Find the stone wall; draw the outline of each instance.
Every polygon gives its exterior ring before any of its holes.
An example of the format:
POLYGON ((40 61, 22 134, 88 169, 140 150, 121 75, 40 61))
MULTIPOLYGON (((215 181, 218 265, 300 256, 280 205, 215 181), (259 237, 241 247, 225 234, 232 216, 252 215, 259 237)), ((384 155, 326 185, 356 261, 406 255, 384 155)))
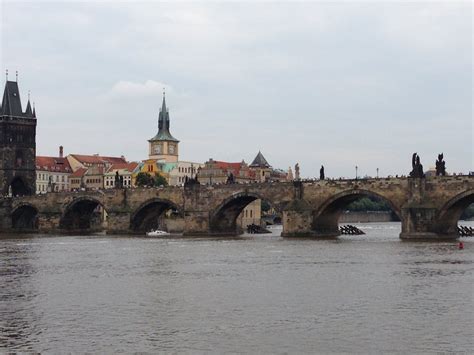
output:
POLYGON ((380 211, 382 212, 346 212, 341 215, 339 219, 339 223, 367 223, 388 222, 395 221, 391 212, 380 211))

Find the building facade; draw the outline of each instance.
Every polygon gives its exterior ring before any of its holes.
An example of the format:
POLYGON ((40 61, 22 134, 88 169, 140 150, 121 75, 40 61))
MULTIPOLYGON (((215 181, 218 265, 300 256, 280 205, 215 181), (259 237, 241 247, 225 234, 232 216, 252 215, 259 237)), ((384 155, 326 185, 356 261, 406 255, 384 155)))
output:
POLYGON ((88 170, 85 168, 79 168, 70 175, 69 180, 69 187, 71 191, 77 191, 86 187, 84 179, 85 174, 88 170))
POLYGON ((255 180, 255 176, 245 161, 239 162, 231 162, 217 161, 212 159, 207 160, 198 172, 198 179, 201 184, 219 184, 226 183, 231 175, 231 173, 235 183, 247 183, 255 180))
POLYGON ((117 173, 120 180, 122 178, 123 188, 130 188, 135 187, 134 182, 134 176, 140 168, 139 163, 131 162, 132 163, 120 164, 113 164, 104 174, 104 188, 107 189, 116 188, 116 185, 117 173))
POLYGON ((186 161, 180 161, 172 165, 168 164, 163 168, 167 171, 169 178, 169 185, 179 186, 184 184, 187 178, 194 178, 198 173, 206 164, 186 161))
POLYGON ((59 157, 37 156, 36 159, 36 194, 43 194, 49 192, 70 191, 69 181, 72 171, 68 161, 63 155, 63 148, 62 145, 59 149, 59 157))
POLYGON ((34 194, 36 190, 36 175, 35 171, 36 163, 36 126, 37 122, 35 109, 31 107, 30 101, 28 98, 26 109, 23 113, 18 84, 19 83, 7 80, 5 86, 2 103, 0 110, 0 191, 2 195, 27 195, 34 194))

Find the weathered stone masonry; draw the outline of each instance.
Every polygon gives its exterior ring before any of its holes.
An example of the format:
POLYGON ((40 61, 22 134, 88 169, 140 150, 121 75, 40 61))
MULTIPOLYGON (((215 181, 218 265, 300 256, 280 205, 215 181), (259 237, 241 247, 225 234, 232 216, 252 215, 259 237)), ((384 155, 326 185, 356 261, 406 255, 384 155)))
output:
POLYGON ((339 216, 347 205, 361 196, 376 196, 387 201, 402 221, 401 239, 423 239, 456 238, 457 221, 465 208, 474 201, 474 176, 452 176, 424 178, 392 178, 349 180, 326 180, 295 182, 219 185, 210 186, 198 185, 187 188, 179 187, 126 189, 61 193, 2 199, 0 203, 0 231, 35 230, 41 232, 90 231, 94 211, 100 206, 107 212, 108 220, 104 228, 109 233, 141 233, 155 226, 159 216, 167 210, 172 209, 184 217, 184 235, 236 235, 236 218, 246 205, 256 199, 266 200, 276 209, 283 213, 283 237, 333 237, 339 235, 338 226, 339 216))

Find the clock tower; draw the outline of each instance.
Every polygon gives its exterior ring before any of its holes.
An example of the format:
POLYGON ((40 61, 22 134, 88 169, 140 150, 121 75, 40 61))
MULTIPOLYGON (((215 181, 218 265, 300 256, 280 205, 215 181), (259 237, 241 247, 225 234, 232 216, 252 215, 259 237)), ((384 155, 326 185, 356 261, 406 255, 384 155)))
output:
POLYGON ((162 106, 159 113, 158 126, 158 133, 154 137, 149 140, 149 158, 152 159, 169 163, 173 163, 178 161, 178 149, 179 141, 170 134, 170 124, 169 111, 166 106, 165 98, 165 94, 163 91, 163 97, 162 106))

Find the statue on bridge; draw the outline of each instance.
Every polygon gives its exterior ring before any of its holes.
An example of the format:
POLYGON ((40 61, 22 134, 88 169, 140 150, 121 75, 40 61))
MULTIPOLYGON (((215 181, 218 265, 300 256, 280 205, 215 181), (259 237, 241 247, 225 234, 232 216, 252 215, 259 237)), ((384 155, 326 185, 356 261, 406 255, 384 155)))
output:
POLYGON ((325 174, 324 167, 325 166, 321 165, 320 172, 320 180, 324 180, 325 178, 325 174))
POLYGON ((442 153, 438 155, 438 160, 436 160, 436 176, 446 176, 446 172, 445 161, 442 159, 444 158, 443 153, 442 153))
POLYGON ((295 165, 295 180, 299 181, 300 179, 300 170, 299 165, 297 162, 295 165))
POLYGON ((189 187, 193 186, 200 185, 200 183, 196 174, 195 178, 190 178, 187 176, 185 176, 184 188, 185 187, 189 187))
POLYGON ((412 170, 410 173, 410 177, 419 178, 424 178, 425 176, 424 172, 423 171, 423 165, 421 164, 419 155, 417 153, 413 153, 412 158, 412 170))
POLYGON ((120 188, 120 176, 118 171, 116 171, 115 178, 115 188, 118 189, 120 188))
POLYGON ((228 175, 226 182, 226 184, 234 184, 235 182, 235 178, 232 172, 228 175))

